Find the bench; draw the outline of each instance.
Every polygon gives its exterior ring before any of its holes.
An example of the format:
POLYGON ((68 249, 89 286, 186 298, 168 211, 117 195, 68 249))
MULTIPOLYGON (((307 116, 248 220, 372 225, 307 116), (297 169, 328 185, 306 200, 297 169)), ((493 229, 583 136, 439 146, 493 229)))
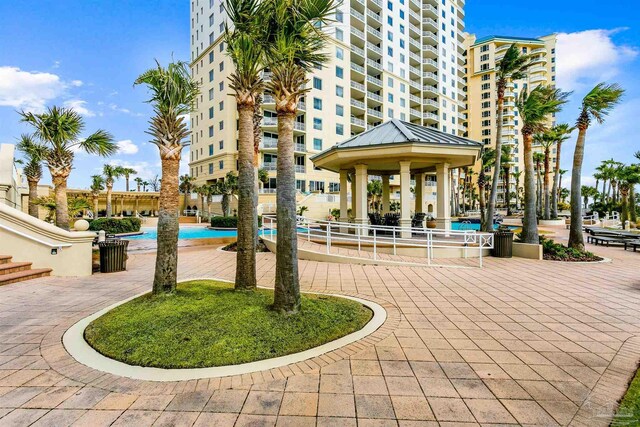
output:
POLYGON ((640 240, 635 240, 633 241, 626 241, 624 247, 625 250, 627 250, 627 246, 628 246, 632 247, 634 252, 636 252, 637 248, 640 247, 640 240))
POLYGON ((590 242, 597 246, 598 244, 602 245, 606 244, 607 248, 611 243, 624 245, 626 247, 628 240, 619 237, 605 236, 600 236, 588 235, 587 238, 587 242, 590 242))

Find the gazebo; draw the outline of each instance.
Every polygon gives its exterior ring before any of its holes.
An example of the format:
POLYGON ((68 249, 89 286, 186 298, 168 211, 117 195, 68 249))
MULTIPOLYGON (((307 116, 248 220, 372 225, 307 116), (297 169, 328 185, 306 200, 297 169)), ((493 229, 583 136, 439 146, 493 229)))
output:
POLYGON ((310 158, 316 167, 340 174, 340 220, 347 223, 348 199, 348 175, 352 176, 351 182, 352 204, 356 223, 368 224, 367 184, 369 175, 381 176, 383 189, 382 200, 382 212, 390 212, 390 176, 399 175, 400 187, 400 226, 409 228, 411 224, 410 204, 411 200, 411 176, 415 176, 415 187, 416 209, 424 207, 425 174, 435 174, 437 183, 437 207, 436 218, 438 229, 451 229, 450 206, 450 169, 474 165, 478 158, 482 148, 481 143, 426 127, 403 121, 393 119, 334 146, 310 158))

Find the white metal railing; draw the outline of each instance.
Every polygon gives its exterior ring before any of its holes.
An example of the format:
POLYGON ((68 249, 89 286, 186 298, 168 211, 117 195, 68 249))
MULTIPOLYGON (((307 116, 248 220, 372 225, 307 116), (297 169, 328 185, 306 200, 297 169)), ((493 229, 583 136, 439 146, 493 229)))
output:
POLYGON ((71 247, 72 245, 68 243, 51 243, 37 238, 30 235, 14 229, 6 225, 0 224, 0 228, 4 229, 4 230, 25 238, 51 248, 56 248, 71 247))
MULTIPOLYGON (((384 226, 318 220, 297 216, 297 237, 318 243, 325 243, 326 254, 331 254, 332 245, 345 244, 356 247, 359 254, 371 255, 375 261, 379 259, 379 254, 389 250, 396 256, 400 248, 423 248, 426 265, 433 265, 435 249, 461 249, 463 258, 467 260, 469 251, 478 251, 479 266, 483 267, 483 250, 493 249, 493 234, 480 232, 473 230, 448 230, 419 227, 384 226)), ((272 236, 277 233, 277 222, 275 216, 263 215, 262 228, 262 236, 272 236)), ((409 262, 399 258, 397 262, 409 262)))

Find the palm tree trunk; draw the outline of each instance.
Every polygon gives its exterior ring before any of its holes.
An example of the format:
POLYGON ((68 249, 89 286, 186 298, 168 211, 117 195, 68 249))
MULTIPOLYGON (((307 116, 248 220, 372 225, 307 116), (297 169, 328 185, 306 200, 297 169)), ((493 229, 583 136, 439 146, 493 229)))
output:
POLYGON ((540 169, 541 171, 541 166, 539 162, 537 162, 536 167, 536 199, 537 201, 536 206, 537 216, 541 217, 542 215, 542 185, 541 176, 540 169))
POLYGON ((274 309, 281 312, 289 313, 298 312, 300 305, 300 296, 298 270, 296 222, 296 199, 294 158, 293 145, 293 129, 295 117, 295 113, 278 112, 278 143, 277 154, 278 158, 277 167, 278 186, 277 197, 277 240, 275 286, 274 295, 274 309))
POLYGON ((489 232, 493 231, 493 219, 495 212, 495 207, 498 190, 498 183, 501 170, 501 166, 502 140, 501 135, 503 124, 504 92, 505 88, 498 87, 497 105, 498 115, 497 113, 496 140, 496 144, 495 149, 496 155, 494 167, 494 172, 491 187, 491 191, 486 214, 487 218, 482 231, 489 232))
POLYGON ((550 198, 549 187, 549 179, 550 157, 550 149, 546 147, 544 155, 545 155, 544 162, 544 181, 543 185, 544 197, 544 212, 543 219, 549 220, 551 216, 550 198))
POLYGON ((69 231, 69 220, 67 198, 67 176, 61 175, 51 177, 54 185, 54 190, 56 206, 55 212, 56 216, 55 222, 58 227, 69 231))
POLYGON ((230 215, 230 205, 229 194, 223 194, 222 196, 221 205, 223 216, 226 217, 230 215))
POLYGON ((624 226, 625 222, 629 220, 630 213, 629 210, 628 195, 629 193, 627 188, 620 188, 621 200, 621 221, 624 228, 624 226))
POLYGON ((93 197, 93 205, 94 215, 94 219, 98 218, 98 210, 99 196, 95 195, 93 197))
POLYGON ((571 211, 571 220, 568 247, 584 251, 584 237, 582 231, 583 222, 582 218, 581 199, 581 172, 584 155, 584 147, 587 127, 580 126, 574 154, 572 170, 571 189, 571 201, 570 205, 571 211))
POLYGON ((603 186, 602 190, 601 201, 602 203, 606 203, 606 193, 607 181, 605 178, 603 181, 603 186))
POLYGON ((525 174, 524 197, 525 201, 522 234, 524 243, 539 244, 536 209, 536 193, 535 176, 532 146, 532 134, 523 134, 524 158, 525 174))
POLYGON ((239 105, 238 110, 239 116, 238 161, 238 219, 236 263, 235 290, 253 290, 257 288, 256 269, 256 246, 257 224, 257 213, 254 200, 255 196, 256 171, 253 164, 254 156, 254 146, 253 142, 254 136, 253 119, 254 111, 253 106, 239 105))
POLYGON ((512 215, 512 212, 510 202, 510 168, 511 167, 507 166, 504 168, 505 182, 505 201, 507 209, 507 214, 508 216, 512 215))
POLYGON ((129 186, 129 176, 126 176, 125 179, 126 188, 126 192, 129 192, 130 187, 129 186))
POLYGON ((629 192, 629 206, 630 218, 631 222, 636 223, 637 223, 637 216, 635 198, 635 189, 633 183, 630 187, 629 192))
POLYGON ((106 217, 111 219, 112 215, 112 192, 113 184, 107 184, 106 201, 106 217))
POLYGON ((178 187, 180 158, 162 159, 162 185, 159 197, 159 208, 157 230, 157 250, 153 290, 153 294, 171 293, 175 292, 177 281, 179 216, 179 191, 178 187))
POLYGON ((38 199, 38 194, 37 190, 38 180, 28 179, 29 196, 28 205, 28 212, 31 217, 39 218, 39 207, 36 203, 37 197, 38 199))
MULTIPOLYGON (((484 224, 486 220, 485 215, 485 196, 484 175, 484 171, 483 169, 479 172, 482 176, 478 178, 479 204, 481 228, 481 229, 485 229, 484 224)), ((483 168, 483 166, 480 167, 483 168)))
POLYGON ((551 219, 558 219, 558 193, 559 177, 560 163, 561 147, 562 143, 558 140, 557 144, 556 161, 553 179, 552 189, 551 196, 551 219))

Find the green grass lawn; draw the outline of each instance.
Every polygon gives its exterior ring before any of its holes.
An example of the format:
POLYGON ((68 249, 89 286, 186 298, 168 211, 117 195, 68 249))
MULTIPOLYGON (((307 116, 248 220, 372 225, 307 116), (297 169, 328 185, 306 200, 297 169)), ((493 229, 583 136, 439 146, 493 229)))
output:
POLYGON ((358 302, 330 296, 303 294, 301 311, 297 314, 286 316, 270 310, 274 291, 261 289, 254 292, 234 292, 232 284, 206 280, 179 283, 176 295, 162 296, 145 295, 119 306, 92 322, 84 332, 86 341, 101 354, 132 365, 168 368, 190 368, 220 366, 244 363, 296 353, 331 341, 360 329, 372 318, 372 312, 358 302))
POLYGON ((631 383, 625 395, 611 424, 613 426, 640 426, 640 372, 639 370, 631 383))

